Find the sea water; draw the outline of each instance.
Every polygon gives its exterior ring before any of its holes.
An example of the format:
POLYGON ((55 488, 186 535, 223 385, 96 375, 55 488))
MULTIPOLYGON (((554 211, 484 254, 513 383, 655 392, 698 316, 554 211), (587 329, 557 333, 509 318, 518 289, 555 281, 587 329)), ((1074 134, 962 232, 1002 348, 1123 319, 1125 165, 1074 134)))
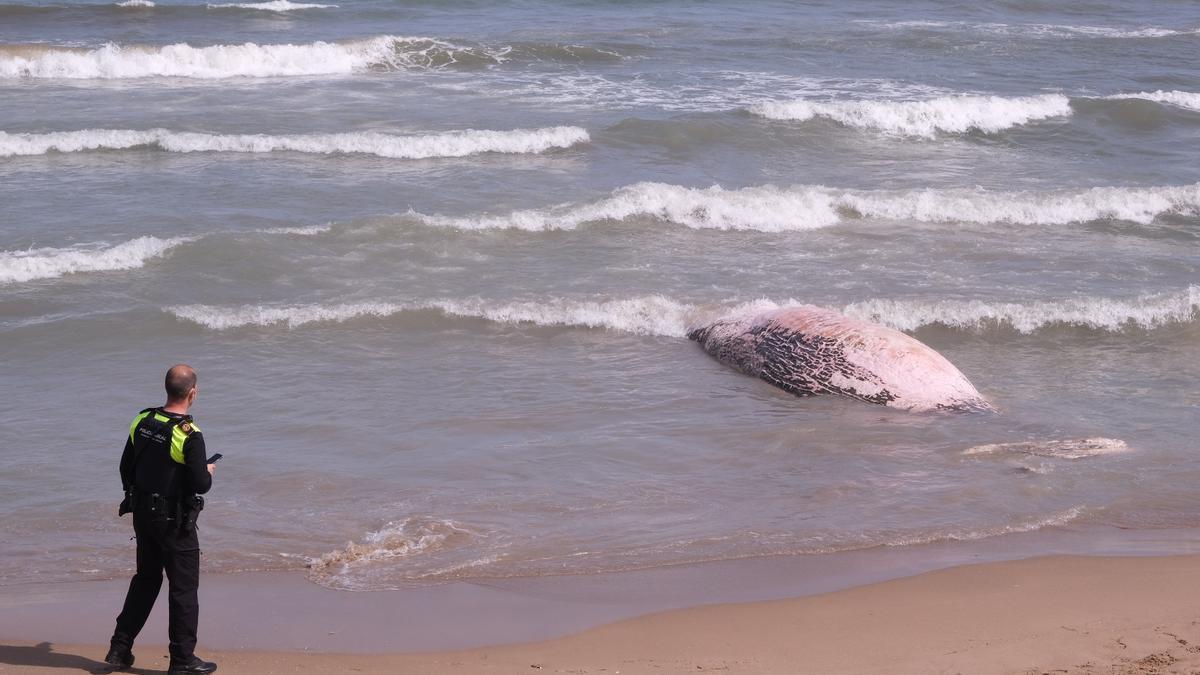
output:
POLYGON ((206 571, 297 569, 327 587, 367 590, 459 579, 604 572, 767 555, 836 556, 843 551, 996 538, 1023 532, 1173 531, 1167 550, 1197 550, 1200 508, 1200 11, 1185 2, 734 2, 337 0, 230 3, 58 0, 0 4, 0 585, 123 577, 134 565, 128 523, 118 519, 118 460, 132 415, 162 401, 161 376, 173 362, 190 362, 200 373, 196 418, 211 452, 224 453, 201 525, 206 571), (840 398, 796 398, 719 364, 685 338, 688 327, 749 305, 768 308, 809 302, 907 331, 953 361, 998 408, 995 414, 911 414, 840 398))

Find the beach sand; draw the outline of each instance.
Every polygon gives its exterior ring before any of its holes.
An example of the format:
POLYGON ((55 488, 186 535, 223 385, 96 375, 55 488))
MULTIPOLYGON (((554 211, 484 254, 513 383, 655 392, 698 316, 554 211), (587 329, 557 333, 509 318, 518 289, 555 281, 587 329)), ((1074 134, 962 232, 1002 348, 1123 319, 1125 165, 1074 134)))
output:
MULTIPOLYGON (((544 641, 465 650, 418 653, 349 654, 244 650, 199 652, 219 662, 223 673, 357 672, 368 673, 689 673, 714 671, 748 673, 1200 673, 1200 556, 1128 557, 1055 556, 1016 561, 966 565, 804 598, 695 607, 651 614, 544 641)), ((104 646, 4 641, 0 651, 0 672, 60 672, 96 670, 104 653, 104 646)), ((140 644, 136 673, 166 669, 165 647, 160 644, 140 644)), ((355 619, 314 613, 311 620, 344 627, 355 619)))

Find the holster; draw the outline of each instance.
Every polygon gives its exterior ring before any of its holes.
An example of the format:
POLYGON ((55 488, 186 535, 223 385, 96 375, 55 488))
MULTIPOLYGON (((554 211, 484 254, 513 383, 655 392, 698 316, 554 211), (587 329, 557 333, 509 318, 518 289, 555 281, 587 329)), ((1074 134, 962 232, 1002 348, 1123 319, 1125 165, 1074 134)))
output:
POLYGON ((196 527, 199 515, 203 509, 205 504, 203 497, 196 495, 192 495, 183 498, 180 502, 180 524, 181 528, 193 531, 196 527))

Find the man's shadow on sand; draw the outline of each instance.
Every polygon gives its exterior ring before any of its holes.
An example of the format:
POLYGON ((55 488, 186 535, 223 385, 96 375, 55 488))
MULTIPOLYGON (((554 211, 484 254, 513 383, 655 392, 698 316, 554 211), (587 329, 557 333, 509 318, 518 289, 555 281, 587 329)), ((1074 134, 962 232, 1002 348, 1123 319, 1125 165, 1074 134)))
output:
POLYGON ((48 668, 76 669, 95 674, 117 672, 150 675, 164 672, 162 671, 141 669, 135 668, 117 671, 111 666, 103 662, 74 654, 54 652, 52 643, 43 642, 33 646, 22 646, 0 645, 0 664, 19 666, 34 666, 48 668))

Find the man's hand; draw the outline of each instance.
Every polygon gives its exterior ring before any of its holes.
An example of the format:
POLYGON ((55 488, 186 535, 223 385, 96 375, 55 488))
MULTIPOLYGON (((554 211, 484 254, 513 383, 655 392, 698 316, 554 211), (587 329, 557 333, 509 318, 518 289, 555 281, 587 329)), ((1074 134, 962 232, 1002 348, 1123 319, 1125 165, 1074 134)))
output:
POLYGON ((210 475, 210 476, 214 475, 216 464, 214 463, 209 463, 211 464, 207 464, 207 468, 210 475))

